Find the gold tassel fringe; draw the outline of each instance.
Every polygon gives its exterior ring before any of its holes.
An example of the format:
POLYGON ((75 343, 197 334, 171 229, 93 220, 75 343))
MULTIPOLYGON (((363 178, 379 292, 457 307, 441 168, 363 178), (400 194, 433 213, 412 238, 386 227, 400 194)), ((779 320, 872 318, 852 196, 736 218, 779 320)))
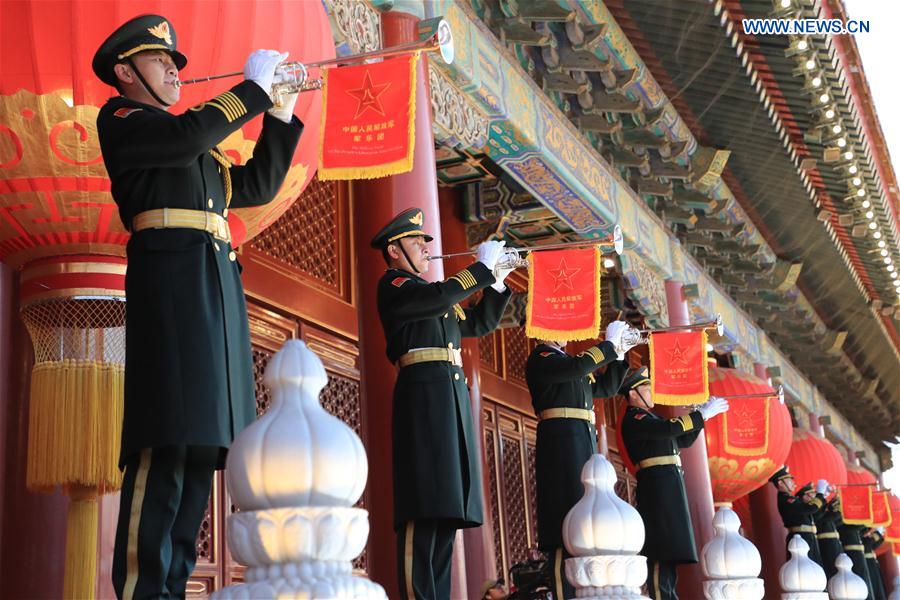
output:
POLYGON ((92 598, 96 596, 95 587, 96 583, 97 563, 98 505, 96 497, 77 498, 73 496, 68 509, 67 528, 67 537, 65 555, 65 570, 63 598, 70 599, 92 598))
POLYGON ((124 366, 96 361, 67 359, 40 363, 35 366, 32 373, 29 419, 29 441, 26 484, 30 490, 51 491, 58 485, 94 487, 100 494, 121 489, 122 477, 118 467, 123 412, 124 366))

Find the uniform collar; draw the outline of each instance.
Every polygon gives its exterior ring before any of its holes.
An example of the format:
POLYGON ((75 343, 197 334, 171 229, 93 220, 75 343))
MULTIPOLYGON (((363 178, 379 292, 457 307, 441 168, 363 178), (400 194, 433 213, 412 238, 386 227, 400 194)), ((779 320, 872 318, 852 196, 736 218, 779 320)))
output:
POLYGON ((565 350, 552 346, 545 344, 539 344, 536 348, 536 349, 541 348, 545 348, 549 350, 558 352, 559 353, 564 355, 568 354, 565 351, 565 350))
POLYGON ((418 275, 404 269, 396 268, 390 268, 386 270, 386 273, 393 273, 398 274, 412 278, 421 281, 427 281, 418 275))
POLYGON ((114 103, 117 105, 139 108, 156 112, 170 114, 167 110, 162 109, 156 106, 140 102, 122 95, 121 95, 110 98, 107 102, 114 103))

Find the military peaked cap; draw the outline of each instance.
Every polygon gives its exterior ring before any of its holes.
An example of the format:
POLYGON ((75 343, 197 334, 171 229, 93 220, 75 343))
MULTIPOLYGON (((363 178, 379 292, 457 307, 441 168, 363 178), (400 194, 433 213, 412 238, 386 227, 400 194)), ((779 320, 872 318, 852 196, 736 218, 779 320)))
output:
POLYGON ((425 232, 422 228, 424 224, 424 213, 421 209, 413 208, 402 212, 394 217, 386 226, 373 237, 371 244, 372 248, 382 249, 391 243, 401 238, 415 236, 423 236, 426 242, 430 242, 433 238, 425 232))
POLYGON ((622 392, 627 394, 627 392, 641 385, 650 383, 650 380, 648 367, 644 366, 638 369, 638 370, 627 377, 623 382, 621 388, 622 392))
POLYGON ((783 466, 769 478, 770 482, 777 486, 780 481, 786 479, 793 479, 793 475, 789 472, 786 466, 783 466))
POLYGON ((93 71, 100 80, 114 87, 117 82, 114 70, 114 65, 140 52, 152 50, 159 50, 168 52, 179 70, 184 69, 188 59, 176 49, 177 41, 175 30, 167 19, 161 16, 149 14, 136 17, 126 22, 113 32, 101 45, 94 56, 92 64, 93 71))
POLYGON ((800 497, 804 495, 806 493, 813 490, 813 485, 812 483, 808 483, 795 492, 795 496, 800 497))

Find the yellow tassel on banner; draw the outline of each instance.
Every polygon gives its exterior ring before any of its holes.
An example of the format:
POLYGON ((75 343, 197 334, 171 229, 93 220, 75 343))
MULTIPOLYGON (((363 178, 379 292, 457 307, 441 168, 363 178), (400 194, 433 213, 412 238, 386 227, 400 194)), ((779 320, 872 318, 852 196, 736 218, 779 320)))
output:
POLYGON ((91 492, 71 493, 71 500, 68 511, 67 526, 67 540, 65 554, 65 572, 63 598, 69 599, 94 598, 96 594, 98 516, 98 505, 96 497, 91 492))
POLYGON ((29 419, 29 445, 26 483, 29 489, 49 492, 58 485, 91 487, 99 494, 120 489, 122 477, 118 464, 123 412, 124 366, 95 361, 67 360, 38 363, 32 373, 29 419))

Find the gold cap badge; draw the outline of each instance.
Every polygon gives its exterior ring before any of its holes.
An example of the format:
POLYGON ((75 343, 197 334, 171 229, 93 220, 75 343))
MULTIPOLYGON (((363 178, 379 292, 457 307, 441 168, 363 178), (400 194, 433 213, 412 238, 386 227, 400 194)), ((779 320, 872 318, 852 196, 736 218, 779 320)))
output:
POLYGON ((164 40, 168 46, 172 44, 171 36, 168 22, 164 21, 159 24, 153 27, 148 27, 148 32, 155 37, 164 40))
POLYGON ((421 226, 423 223, 423 214, 421 211, 416 213, 416 215, 410 218, 409 217, 409 222, 415 225, 421 226))

